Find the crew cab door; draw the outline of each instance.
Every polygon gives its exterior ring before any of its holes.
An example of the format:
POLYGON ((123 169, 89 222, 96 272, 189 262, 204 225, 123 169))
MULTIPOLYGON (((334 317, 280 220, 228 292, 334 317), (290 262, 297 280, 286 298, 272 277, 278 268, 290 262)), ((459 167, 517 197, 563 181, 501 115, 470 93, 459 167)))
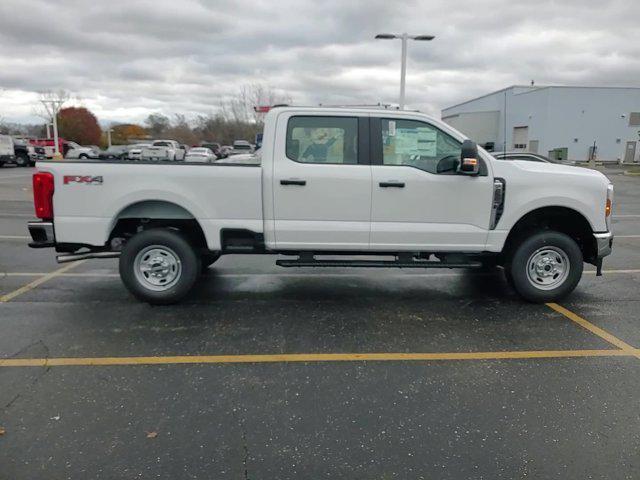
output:
POLYGON ((368 155, 368 117, 335 114, 331 115, 296 115, 293 111, 279 116, 276 128, 272 182, 274 226, 276 248, 284 250, 363 250, 369 248, 371 196, 371 172, 368 155))
POLYGON ((462 143, 449 134, 425 121, 394 118, 371 118, 372 200, 371 250, 464 251, 482 251, 485 247, 489 229, 493 190, 493 180, 489 165, 481 159, 480 176, 468 176, 455 172, 460 156, 462 143))

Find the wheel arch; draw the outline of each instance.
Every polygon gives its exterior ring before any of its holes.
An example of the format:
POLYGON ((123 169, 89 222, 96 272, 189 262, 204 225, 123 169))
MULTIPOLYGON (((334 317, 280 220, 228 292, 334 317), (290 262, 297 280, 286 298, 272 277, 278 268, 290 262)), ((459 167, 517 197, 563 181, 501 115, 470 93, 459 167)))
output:
POLYGON ((508 256, 521 239, 531 231, 548 230, 554 230, 566 234, 575 240, 582 252, 584 260, 590 263, 594 263, 597 255, 597 246, 593 234, 593 229, 587 218, 580 212, 572 208, 564 206, 546 206, 534 209, 521 216, 511 229, 506 239, 502 252, 503 257, 508 256))
POLYGON ((206 249, 207 243, 203 228, 197 218, 186 208, 174 202, 166 200, 142 200, 133 202, 122 208, 111 222, 107 243, 111 243, 116 238, 129 238, 137 232, 154 228, 175 228, 185 233, 195 247, 206 249))

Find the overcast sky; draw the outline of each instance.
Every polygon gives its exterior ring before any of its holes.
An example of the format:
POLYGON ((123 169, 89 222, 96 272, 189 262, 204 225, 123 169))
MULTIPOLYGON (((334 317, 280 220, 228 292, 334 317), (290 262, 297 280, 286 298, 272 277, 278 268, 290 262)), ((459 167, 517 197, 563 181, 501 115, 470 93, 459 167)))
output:
POLYGON ((92 1, 72 0, 0 0, 0 117, 7 121, 37 121, 32 112, 40 90, 68 89, 102 121, 140 121, 151 112, 182 113, 189 117, 215 111, 221 100, 234 94, 240 85, 260 82, 291 97, 296 104, 398 102, 400 42, 373 40, 375 33, 386 32, 437 35, 433 42, 410 42, 407 85, 407 105, 439 116, 441 108, 513 84, 527 84, 533 79, 538 84, 640 86, 640 2, 636 0, 464 0, 379 1, 375 0, 286 0, 270 1, 248 0, 125 0, 92 1))

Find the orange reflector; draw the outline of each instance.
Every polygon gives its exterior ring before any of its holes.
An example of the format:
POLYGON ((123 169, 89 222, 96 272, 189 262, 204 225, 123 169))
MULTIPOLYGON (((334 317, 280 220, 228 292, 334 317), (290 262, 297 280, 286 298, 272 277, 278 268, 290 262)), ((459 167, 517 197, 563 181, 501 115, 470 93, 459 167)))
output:
POLYGON ((611 199, 607 199, 606 201, 605 212, 605 217, 609 217, 611 213, 612 206, 611 199))

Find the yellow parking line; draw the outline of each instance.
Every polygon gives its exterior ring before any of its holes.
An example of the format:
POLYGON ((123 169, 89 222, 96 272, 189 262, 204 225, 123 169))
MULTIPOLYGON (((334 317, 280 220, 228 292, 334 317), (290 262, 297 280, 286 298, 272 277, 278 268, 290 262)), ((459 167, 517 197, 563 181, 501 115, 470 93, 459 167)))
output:
POLYGON ((83 260, 71 263, 55 271, 48 273, 17 289, 7 294, 0 296, 0 303, 5 303, 23 294, 52 279, 61 275, 71 269, 85 262, 87 260, 83 260))
POLYGON ((143 356, 135 357, 53 358, 10 358, 0 359, 0 367, 93 366, 161 365, 178 364, 219 364, 242 363, 302 363, 335 362, 390 361, 437 361, 527 359, 594 357, 621 357, 638 355, 638 351, 630 351, 615 349, 599 350, 555 350, 521 351, 470 352, 430 353, 336 353, 232 355, 143 356))
POLYGON ((636 349, 632 346, 623 341, 601 328, 593 324, 580 316, 556 303, 547 303, 546 305, 555 311, 559 313, 611 344, 617 347, 622 351, 627 352, 640 358, 640 350, 636 349))

